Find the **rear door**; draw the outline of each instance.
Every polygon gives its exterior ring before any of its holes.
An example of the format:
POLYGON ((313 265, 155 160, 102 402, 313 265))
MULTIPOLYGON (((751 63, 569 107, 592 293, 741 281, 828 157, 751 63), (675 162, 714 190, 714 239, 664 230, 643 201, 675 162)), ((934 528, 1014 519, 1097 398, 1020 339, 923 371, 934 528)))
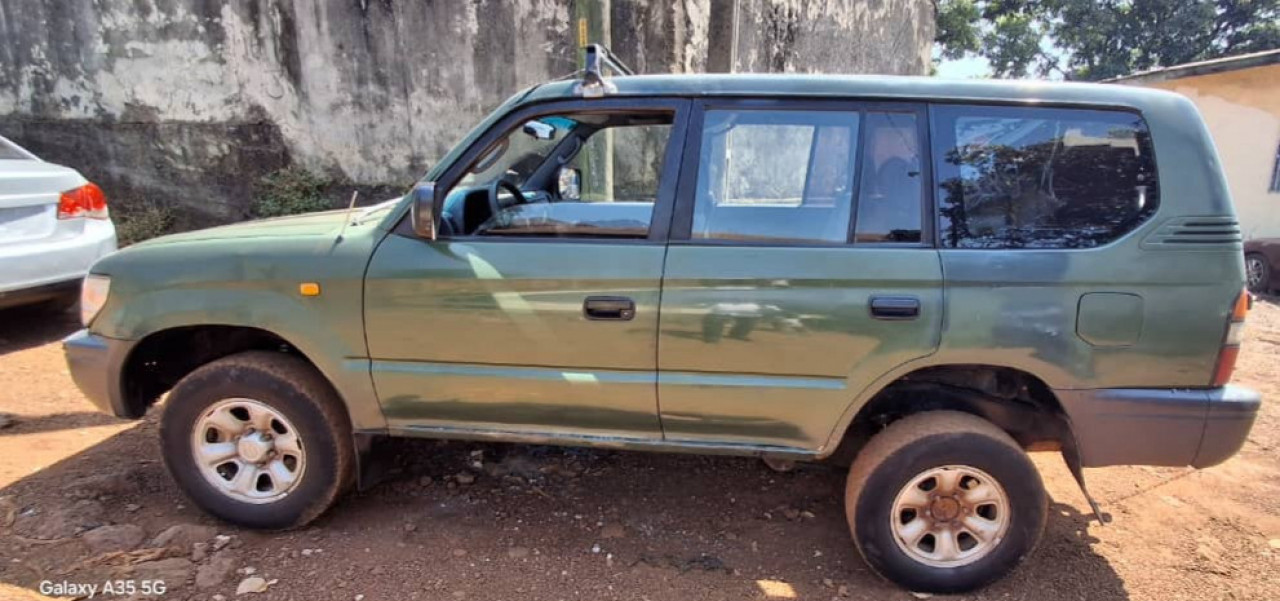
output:
POLYGON ((664 274, 658 342, 659 398, 664 433, 667 440, 820 449, 840 417, 859 391, 896 366, 936 350, 942 322, 942 275, 925 204, 929 165, 924 156, 926 114, 917 105, 795 101, 711 100, 695 104, 664 274))

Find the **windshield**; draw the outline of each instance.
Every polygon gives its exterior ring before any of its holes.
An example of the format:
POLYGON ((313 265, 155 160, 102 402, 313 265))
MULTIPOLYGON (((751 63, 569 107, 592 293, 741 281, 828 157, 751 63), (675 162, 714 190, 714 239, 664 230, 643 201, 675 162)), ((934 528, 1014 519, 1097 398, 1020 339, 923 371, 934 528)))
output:
POLYGON ((551 152, 579 123, 574 120, 560 115, 529 121, 496 143, 480 156, 458 184, 464 187, 491 182, 501 176, 518 186, 522 185, 551 152))

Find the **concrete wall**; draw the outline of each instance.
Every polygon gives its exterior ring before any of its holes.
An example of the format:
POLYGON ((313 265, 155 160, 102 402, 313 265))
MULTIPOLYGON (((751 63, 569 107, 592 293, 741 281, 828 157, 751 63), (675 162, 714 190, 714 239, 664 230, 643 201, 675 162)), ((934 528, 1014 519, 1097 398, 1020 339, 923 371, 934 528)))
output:
POLYGON ((1207 75, 1181 78, 1144 84, 1174 91, 1187 96, 1197 105, 1210 130, 1224 167, 1233 199, 1246 239, 1258 237, 1280 237, 1280 192, 1270 192, 1268 188, 1280 148, 1280 64, 1207 75))
MULTIPOLYGON (((242 218, 256 179, 292 163, 359 184, 408 185, 488 111, 517 89, 576 70, 574 0, 479 0, 451 2, 361 0, 0 0, 0 132, 51 161, 72 165, 103 185, 110 196, 177 204, 209 222, 242 218)), ((925 74, 934 30, 931 0, 850 0, 822 2, 795 0, 612 0, 610 12, 612 47, 639 72, 700 72, 717 63, 742 71, 808 71, 925 74), (712 31, 724 32, 726 23, 737 23, 738 44, 711 44, 712 31)))

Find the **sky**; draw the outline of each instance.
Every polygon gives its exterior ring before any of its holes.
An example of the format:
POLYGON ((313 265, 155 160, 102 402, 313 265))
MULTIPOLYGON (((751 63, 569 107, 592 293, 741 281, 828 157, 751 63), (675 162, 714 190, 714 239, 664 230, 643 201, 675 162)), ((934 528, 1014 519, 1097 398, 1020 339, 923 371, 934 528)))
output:
POLYGON ((937 77, 953 79, 966 79, 987 77, 989 72, 988 68, 989 62, 983 57, 967 57, 962 59, 952 60, 943 60, 938 64, 937 77))
MULTIPOLYGON (((989 62, 983 57, 971 55, 960 59, 944 59, 938 63, 936 76, 942 78, 959 79, 985 78, 990 76, 989 62)), ((1066 53, 1054 45, 1052 39, 1046 37, 1040 41, 1041 51, 1059 61, 1066 57, 1066 53)), ((1043 79, 1030 73, 1026 79, 1043 79)), ((1055 80, 1062 78, 1056 74, 1047 78, 1055 80)), ((934 57, 938 56, 936 47, 934 57)))

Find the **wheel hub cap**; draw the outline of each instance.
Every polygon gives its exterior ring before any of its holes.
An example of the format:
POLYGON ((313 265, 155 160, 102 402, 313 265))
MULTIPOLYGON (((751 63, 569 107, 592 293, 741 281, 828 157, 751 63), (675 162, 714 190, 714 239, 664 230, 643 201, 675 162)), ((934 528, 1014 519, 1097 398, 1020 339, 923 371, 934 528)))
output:
POLYGON ((238 501, 257 504, 278 501, 294 490, 301 480, 306 466, 306 455, 302 441, 290 420, 281 412, 260 401, 244 398, 229 398, 214 403, 197 419, 192 432, 192 452, 195 465, 205 480, 219 492, 238 501))
POLYGON ((982 470, 970 466, 953 465, 927 469, 909 480, 895 497, 890 518, 890 526, 899 549, 913 560, 929 566, 949 568, 970 564, 984 557, 1000 544, 1011 523, 1011 507, 1007 494, 999 482, 982 470))
POLYGON ((1251 258, 1247 260, 1247 279, 1250 286, 1256 287, 1260 285, 1263 279, 1264 267, 1262 261, 1256 258, 1251 258))
POLYGON ((267 458, 273 449, 273 444, 262 433, 254 432, 249 434, 241 436, 237 443, 237 450, 240 458, 245 461, 251 463, 261 463, 267 458))
POLYGON ((937 521, 947 522, 954 521, 961 513, 961 503, 952 497, 940 497, 933 500, 930 505, 929 511, 929 515, 937 521))

